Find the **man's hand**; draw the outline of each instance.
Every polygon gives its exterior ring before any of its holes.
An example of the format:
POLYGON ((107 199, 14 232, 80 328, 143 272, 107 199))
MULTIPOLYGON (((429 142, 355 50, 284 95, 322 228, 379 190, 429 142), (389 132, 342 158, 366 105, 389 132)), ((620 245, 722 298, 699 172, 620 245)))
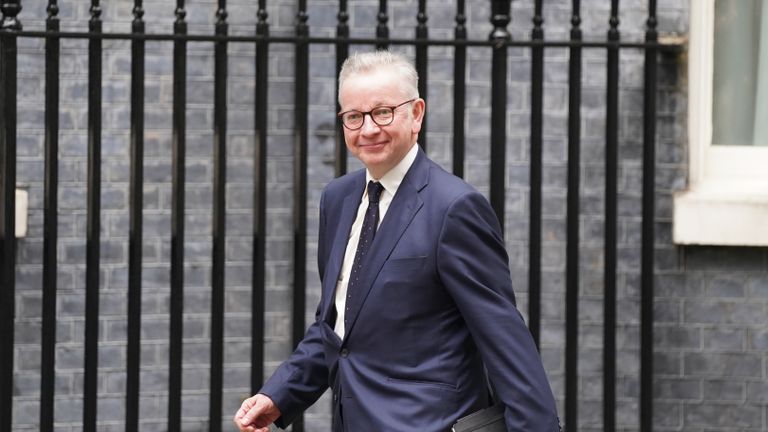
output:
POLYGON ((233 420, 241 432, 269 432, 269 425, 282 415, 278 408, 270 398, 262 394, 257 394, 245 400, 236 414, 233 420))

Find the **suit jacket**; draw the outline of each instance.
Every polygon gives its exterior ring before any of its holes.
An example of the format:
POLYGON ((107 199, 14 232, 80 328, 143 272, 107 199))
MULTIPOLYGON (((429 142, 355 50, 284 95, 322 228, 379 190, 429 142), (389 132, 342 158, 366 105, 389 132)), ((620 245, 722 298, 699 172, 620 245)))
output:
POLYGON ((483 362, 496 389, 496 397, 506 406, 505 418, 510 431, 558 431, 555 403, 538 352, 515 303, 505 246, 497 219, 487 200, 465 182, 442 169, 419 150, 376 233, 375 240, 363 264, 362 291, 354 295, 347 315, 349 321, 343 341, 333 330, 334 294, 351 228, 366 184, 364 169, 330 181, 322 196, 320 205, 318 261, 322 292, 315 320, 291 357, 278 368, 260 391, 274 400, 282 415, 275 424, 285 428, 329 388, 333 388, 334 431, 358 432, 395 431, 448 432, 457 418, 489 405, 483 362))

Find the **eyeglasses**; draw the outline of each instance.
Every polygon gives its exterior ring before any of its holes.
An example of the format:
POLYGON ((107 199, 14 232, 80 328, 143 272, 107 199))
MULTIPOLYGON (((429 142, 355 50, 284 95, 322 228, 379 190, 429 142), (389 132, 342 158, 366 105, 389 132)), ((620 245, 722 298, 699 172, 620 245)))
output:
POLYGON ((354 110, 343 112, 338 114, 343 124, 347 129, 354 130, 360 129, 364 123, 366 115, 370 115, 372 121, 379 126, 386 126, 391 124, 394 119, 394 110, 404 105, 415 101, 417 99, 412 99, 395 106, 378 106, 369 111, 365 112, 354 110))

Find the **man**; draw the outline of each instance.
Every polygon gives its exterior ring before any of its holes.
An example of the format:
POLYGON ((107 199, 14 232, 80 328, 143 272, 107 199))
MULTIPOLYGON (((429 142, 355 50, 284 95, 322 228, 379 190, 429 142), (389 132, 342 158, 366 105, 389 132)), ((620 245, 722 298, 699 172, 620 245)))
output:
POLYGON ((416 71, 404 57, 385 51, 352 55, 345 63, 339 77, 341 116, 347 149, 364 163, 366 168, 331 181, 322 195, 320 206, 318 260, 322 291, 315 322, 290 358, 277 369, 258 394, 244 401, 234 420, 242 432, 267 432, 271 422, 284 429, 330 387, 333 392, 334 432, 370 432, 385 431, 446 432, 459 417, 490 405, 484 364, 499 403, 505 404, 505 418, 509 431, 550 432, 559 430, 554 400, 538 352, 515 304, 506 251, 497 218, 486 199, 469 185, 437 166, 415 144, 425 113, 425 101, 418 96, 416 71))

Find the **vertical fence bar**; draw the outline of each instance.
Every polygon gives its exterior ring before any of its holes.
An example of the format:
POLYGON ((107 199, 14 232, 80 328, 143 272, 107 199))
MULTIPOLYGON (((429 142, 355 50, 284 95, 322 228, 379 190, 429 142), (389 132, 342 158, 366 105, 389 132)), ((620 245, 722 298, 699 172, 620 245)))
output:
MULTIPOLYGON (((186 130, 186 83, 187 41, 180 38, 174 41, 173 50, 173 86, 172 141, 172 203, 171 226, 170 303, 169 375, 168 414, 168 432, 181 432, 182 359, 183 338, 184 282, 184 231, 186 130)), ((175 35, 183 36, 187 34, 186 14, 184 0, 177 0, 173 30, 175 35)))
MULTIPOLYGON (((294 141, 293 155, 294 159, 294 213, 293 217, 294 225, 294 276, 293 299, 293 325, 292 334, 293 346, 296 347, 303 338, 305 331, 306 283, 306 273, 307 199, 308 111, 309 49, 306 39, 309 35, 307 8, 306 0, 299 0, 298 6, 296 29, 296 35, 299 39, 296 44, 296 60, 295 69, 296 89, 294 105, 295 112, 294 141)), ((292 430, 298 432, 304 432, 304 418, 301 414, 294 422, 292 430)))
MULTIPOLYGON (((56 322, 57 276, 58 211, 58 190, 59 72, 60 39, 54 35, 45 38, 45 168, 43 263, 43 282, 41 348, 40 432, 52 432, 54 421, 55 368, 56 322)), ((50 0, 47 9, 46 30, 50 32, 59 32, 58 6, 56 0, 50 0)))
POLYGON ((616 384, 616 296, 617 238, 617 193, 618 171, 618 122, 619 96, 618 92, 619 82, 619 49, 618 42, 620 38, 618 12, 618 0, 612 0, 607 38, 610 43, 607 51, 606 116, 605 205, 604 266, 604 326, 603 361, 603 415, 604 431, 615 432, 616 384))
MULTIPOLYGON (((416 44, 415 55, 415 66, 419 77, 418 86, 418 90, 421 98, 428 100, 428 94, 427 82, 428 74, 428 47, 426 43, 416 44)), ((428 38, 428 33, 426 9, 426 0, 419 0, 418 4, 417 25, 415 31, 416 40, 425 42, 428 38)), ((427 150, 427 116, 425 113, 419 134, 418 141, 424 151, 427 150)))
MULTIPOLYGON (((144 61, 145 41, 139 38, 131 41, 131 108, 130 121, 131 125, 130 142, 129 231, 128 303, 127 308, 127 346, 126 369, 127 374, 126 389, 126 415, 125 428, 126 432, 138 432, 139 404, 141 312, 142 239, 143 173, 144 135, 144 61)), ((142 0, 134 0, 132 32, 139 35, 144 33, 144 29, 142 0)))
POLYGON ((379 0, 379 11, 377 15, 377 20, 376 37, 381 40, 376 44, 376 49, 387 49, 389 45, 387 41, 386 41, 389 37, 389 29, 387 23, 389 18, 387 12, 387 0, 379 0))
POLYGON ((655 231, 654 227, 655 207, 655 150, 656 116, 657 58, 657 49, 655 45, 658 41, 656 11, 656 0, 649 0, 649 14, 646 24, 646 41, 644 75, 643 189, 642 194, 641 298, 641 334, 640 399, 640 432, 650 432, 653 428, 653 319, 654 295, 654 241, 655 231))
POLYGON ((16 105, 17 83, 17 41, 14 32, 20 31, 23 27, 16 17, 21 9, 20 0, 3 2, 0 6, 2 17, 0 24, 0 432, 11 432, 12 424, 14 357, 15 271, 16 254, 15 221, 16 153, 16 132, 17 110, 16 105))
POLYGON ((580 28, 580 0, 573 0, 570 37, 574 44, 570 48, 569 71, 568 161, 567 219, 566 274, 566 330, 565 363, 565 429, 569 431, 578 431, 578 324, 579 278, 578 266, 579 262, 579 201, 580 179, 580 138, 581 72, 581 46, 582 32, 580 28))
MULTIPOLYGON (((227 114, 227 78, 228 46, 225 40, 215 41, 214 90, 214 180, 213 203, 213 245, 211 313, 211 354, 209 423, 209 431, 220 432, 222 420, 223 354, 224 315, 226 216, 226 162, 227 114)), ((228 32, 226 0, 219 0, 216 14, 215 35, 226 36, 228 32)))
MULTIPOLYGON (((100 248, 101 174, 101 134, 102 118, 101 114, 102 76, 102 39, 98 37, 89 39, 88 61, 89 65, 88 82, 89 89, 88 106, 88 166, 87 183, 88 187, 86 257, 85 332, 83 426, 84 432, 96 432, 97 411, 98 349, 100 248)), ((102 33, 101 8, 98 0, 91 0, 89 30, 91 34, 98 36, 102 33)))
MULTIPOLYGON (((265 269, 266 255, 267 158, 268 64, 268 43, 264 40, 260 40, 256 45, 255 119, 254 178, 254 214, 253 227, 254 231, 253 248, 252 292, 251 389, 254 394, 261 386, 264 380, 264 331, 266 273, 265 269)), ((266 0, 259 0, 258 19, 256 27, 256 34, 264 38, 268 38, 269 26, 267 22, 266 0)))
MULTIPOLYGON (((464 177, 465 142, 465 126, 466 66, 466 46, 461 45, 457 45, 454 49, 454 78, 453 97, 454 101, 453 112, 453 174, 459 177, 464 177)), ((456 24, 454 32, 454 38, 458 41, 465 41, 467 38, 465 7, 465 0, 458 0, 455 20, 456 24)))
MULTIPOLYGON (((345 42, 349 35, 349 27, 348 23, 349 17, 346 0, 340 0, 339 5, 339 11, 337 17, 337 43, 335 44, 336 54, 336 77, 338 77, 344 61, 349 55, 349 44, 345 42)), ((341 120, 337 116, 336 122, 335 169, 335 176, 338 177, 347 173, 347 153, 341 120)), ((337 112, 341 112, 341 108, 338 102, 339 89, 338 84, 338 79, 336 83, 335 91, 337 112)))
POLYGON ((507 101, 507 42, 512 38, 506 27, 511 20, 511 0, 492 0, 491 17, 491 22, 494 28, 488 38, 495 43, 492 49, 491 108, 490 188, 490 203, 496 214, 503 233, 505 224, 506 156, 506 123, 507 101))
MULTIPOLYGON (((228 58, 227 51, 228 45, 226 40, 217 40, 214 46, 215 63, 214 68, 214 148, 213 232, 212 281, 211 314, 211 343, 209 428, 210 432, 221 432, 222 422, 223 353, 225 272, 226 176, 227 98, 227 66, 228 58)), ((226 0, 219 0, 216 14, 215 35, 226 36, 228 32, 226 0)))
MULTIPOLYGON (((544 48, 541 44, 532 46, 531 53, 531 157, 530 176, 529 247, 529 327, 537 348, 540 344, 541 308, 541 229, 542 207, 542 162, 543 106, 543 86, 544 48)), ((543 0, 536 0, 534 5, 533 28, 531 35, 532 41, 541 43, 544 38, 542 7, 543 0)))

